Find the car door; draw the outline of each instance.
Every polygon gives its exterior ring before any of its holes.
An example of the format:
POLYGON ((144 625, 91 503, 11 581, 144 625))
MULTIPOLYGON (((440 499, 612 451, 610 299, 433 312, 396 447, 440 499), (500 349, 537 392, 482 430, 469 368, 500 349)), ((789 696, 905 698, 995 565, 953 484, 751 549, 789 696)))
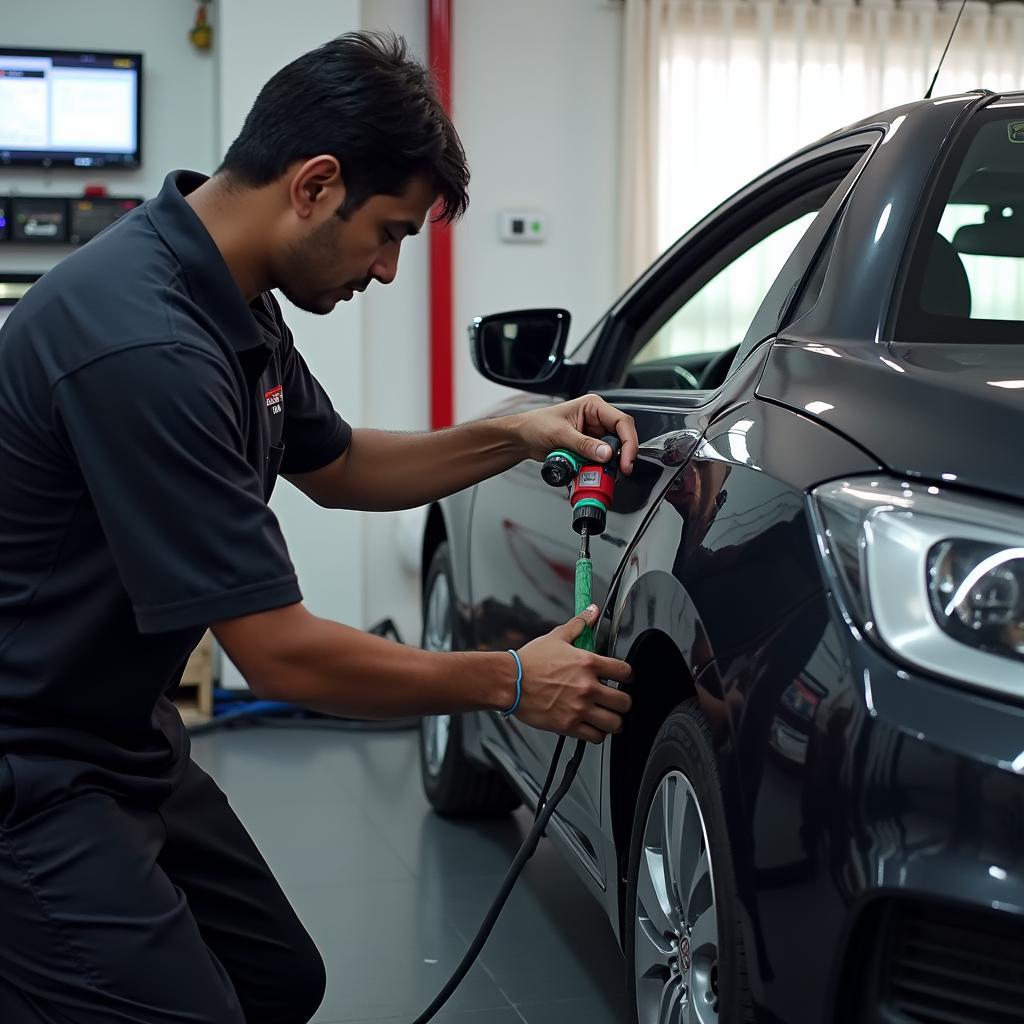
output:
MULTIPOLYGON (((620 481, 605 533, 591 542, 595 600, 603 606, 632 541, 691 452, 712 416, 742 399, 743 375, 738 372, 759 343, 773 334, 784 309, 824 241, 863 154, 876 135, 862 135, 813 151, 768 175, 692 231, 628 292, 570 358, 586 364, 585 389, 599 393, 633 416, 645 454, 632 477, 620 481)), ((475 639, 482 649, 516 648, 573 616, 573 571, 578 553, 566 492, 544 484, 535 463, 527 462, 477 487, 470 528, 469 553, 475 639)), ((573 788, 560 807, 554 823, 601 885, 607 872, 601 837, 601 783, 604 746, 586 757, 573 788)), ((536 793, 547 771, 557 737, 493 716, 481 723, 482 743, 524 785, 536 793)), ((525 396, 517 408, 526 412, 561 400, 552 396, 525 396)))

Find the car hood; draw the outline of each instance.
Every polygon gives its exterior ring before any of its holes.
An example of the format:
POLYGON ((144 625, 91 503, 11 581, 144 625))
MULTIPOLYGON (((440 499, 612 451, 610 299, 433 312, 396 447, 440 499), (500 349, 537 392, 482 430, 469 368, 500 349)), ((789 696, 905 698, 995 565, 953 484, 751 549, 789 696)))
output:
POLYGON ((940 344, 892 345, 779 342, 774 344, 756 391, 757 395, 818 419, 848 437, 893 472, 1024 499, 1024 344, 992 346, 940 344))

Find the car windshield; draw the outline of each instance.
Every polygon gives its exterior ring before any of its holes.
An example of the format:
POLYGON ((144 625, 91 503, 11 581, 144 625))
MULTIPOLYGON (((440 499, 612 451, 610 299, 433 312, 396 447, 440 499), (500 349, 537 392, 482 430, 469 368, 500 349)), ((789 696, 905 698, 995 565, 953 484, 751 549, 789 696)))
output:
POLYGON ((928 208, 905 287, 895 335, 896 342, 1024 343, 1024 109, 1024 104, 998 104, 979 115, 955 147, 937 185, 936 194, 928 208))

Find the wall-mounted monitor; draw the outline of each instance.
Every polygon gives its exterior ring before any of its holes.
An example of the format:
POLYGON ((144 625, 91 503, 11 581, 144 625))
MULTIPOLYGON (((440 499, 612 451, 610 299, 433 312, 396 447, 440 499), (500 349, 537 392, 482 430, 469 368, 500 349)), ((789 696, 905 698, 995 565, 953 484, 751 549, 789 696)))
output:
POLYGON ((134 53, 11 48, 0 45, 0 166, 66 166, 88 168, 135 168, 141 165, 142 54, 134 53))

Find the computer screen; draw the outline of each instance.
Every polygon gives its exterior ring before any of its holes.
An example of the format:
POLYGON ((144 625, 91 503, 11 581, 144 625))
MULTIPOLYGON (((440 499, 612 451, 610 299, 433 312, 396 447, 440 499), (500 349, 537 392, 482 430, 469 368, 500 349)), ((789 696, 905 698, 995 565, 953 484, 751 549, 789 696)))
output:
POLYGON ((141 53, 87 52, 0 47, 0 165, 68 166, 88 168, 138 167, 141 162, 141 53))

